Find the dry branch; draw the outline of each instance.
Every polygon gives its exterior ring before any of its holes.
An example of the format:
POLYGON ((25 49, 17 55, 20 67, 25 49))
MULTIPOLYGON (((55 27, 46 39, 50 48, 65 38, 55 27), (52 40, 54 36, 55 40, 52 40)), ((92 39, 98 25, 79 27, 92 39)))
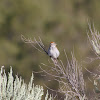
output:
MULTIPOLYGON (((55 81, 56 80, 59 84, 59 87, 58 92, 63 93, 66 97, 67 98, 79 98, 81 100, 81 99, 84 100, 81 98, 85 97, 85 88, 83 75, 82 70, 82 68, 78 63, 74 55, 74 53, 71 53, 72 57, 72 59, 73 60, 69 61, 66 53, 64 50, 67 61, 67 66, 64 66, 63 62, 60 60, 55 59, 51 58, 51 59, 53 62, 53 64, 49 63, 52 65, 49 66, 45 64, 42 63, 41 67, 40 65, 41 70, 46 74, 53 77, 55 81), (42 68, 42 64, 43 66, 45 66, 49 68, 49 70, 46 70, 42 68)), ((34 48, 43 53, 44 51, 48 56, 48 54, 47 50, 46 50, 44 45, 40 37, 39 36, 39 41, 35 40, 37 39, 35 37, 33 42, 32 39, 27 39, 22 35, 21 34, 21 39, 26 43, 30 43, 34 48), (38 45, 38 47, 35 46, 38 45)))
POLYGON ((96 30, 93 23, 93 25, 91 25, 88 21, 89 31, 88 33, 87 31, 87 35, 91 45, 95 53, 99 58, 100 55, 100 35, 99 31, 96 30))

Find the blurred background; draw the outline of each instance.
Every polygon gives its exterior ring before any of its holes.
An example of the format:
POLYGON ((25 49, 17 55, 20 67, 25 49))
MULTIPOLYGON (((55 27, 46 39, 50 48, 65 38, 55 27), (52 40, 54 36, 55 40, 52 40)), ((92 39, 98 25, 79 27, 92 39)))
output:
MULTIPOLYGON (((94 53, 91 49, 91 47, 88 41, 87 36, 88 27, 87 20, 91 20, 94 24, 97 30, 100 31, 100 1, 98 0, 0 0, 0 66, 4 65, 7 73, 12 65, 13 69, 13 73, 14 77, 17 73, 20 77, 21 75, 27 84, 28 83, 30 79, 33 70, 34 71, 40 71, 39 65, 42 63, 48 64, 48 58, 50 61, 50 58, 46 55, 39 52, 29 44, 24 43, 21 39, 21 34, 22 34, 27 38, 35 39, 34 38, 34 36, 37 40, 39 35, 47 49, 51 41, 55 41, 58 45, 57 45, 60 51, 60 59, 64 62, 62 63, 66 64, 65 54, 64 53, 64 49, 65 49, 69 58, 71 58, 71 51, 74 51, 76 59, 77 59, 79 63, 82 63, 83 70, 84 74, 84 78, 87 83, 87 94, 89 94, 93 89, 93 83, 89 82, 87 77, 88 75, 91 79, 91 75, 83 68, 86 67, 91 71, 94 72, 98 66, 99 61, 85 63, 87 62, 87 57, 95 57, 94 53)), ((35 84, 42 85, 44 86, 45 90, 45 92, 47 88, 42 84, 46 84, 48 87, 57 89, 58 87, 57 82, 48 82, 48 79, 44 77, 39 74, 34 74, 34 80, 35 84)))

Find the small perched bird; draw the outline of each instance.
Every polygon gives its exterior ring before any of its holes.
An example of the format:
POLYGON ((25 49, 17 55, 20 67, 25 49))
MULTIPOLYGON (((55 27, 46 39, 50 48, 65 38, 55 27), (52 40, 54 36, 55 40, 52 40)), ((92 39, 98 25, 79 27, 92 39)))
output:
POLYGON ((59 57, 60 53, 56 46, 57 44, 55 42, 51 42, 48 50, 48 55, 53 58, 56 59, 59 57))

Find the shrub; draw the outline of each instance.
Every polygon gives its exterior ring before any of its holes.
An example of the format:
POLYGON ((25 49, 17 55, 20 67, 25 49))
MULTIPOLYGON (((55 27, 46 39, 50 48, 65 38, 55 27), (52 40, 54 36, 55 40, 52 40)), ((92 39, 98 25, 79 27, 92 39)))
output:
MULTIPOLYGON (((37 85, 35 87, 33 81, 34 77, 32 73, 31 79, 28 85, 27 85, 21 77, 18 77, 17 74, 15 80, 12 74, 13 73, 12 68, 11 66, 10 71, 8 74, 8 78, 7 76, 4 69, 3 70, 3 66, 2 65, 0 72, 0 100, 41 100, 43 95, 44 95, 43 88, 43 86, 37 85)), ((45 100, 52 100, 51 94, 49 98, 49 96, 48 91, 45 97, 45 100)))

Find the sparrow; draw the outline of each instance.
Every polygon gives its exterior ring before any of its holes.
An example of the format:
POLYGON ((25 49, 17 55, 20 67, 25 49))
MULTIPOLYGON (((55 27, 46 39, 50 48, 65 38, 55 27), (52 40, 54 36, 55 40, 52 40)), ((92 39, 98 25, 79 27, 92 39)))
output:
POLYGON ((48 49, 48 55, 53 58, 55 59, 59 59, 57 58, 59 57, 60 53, 56 46, 57 44, 55 42, 51 42, 48 49))

